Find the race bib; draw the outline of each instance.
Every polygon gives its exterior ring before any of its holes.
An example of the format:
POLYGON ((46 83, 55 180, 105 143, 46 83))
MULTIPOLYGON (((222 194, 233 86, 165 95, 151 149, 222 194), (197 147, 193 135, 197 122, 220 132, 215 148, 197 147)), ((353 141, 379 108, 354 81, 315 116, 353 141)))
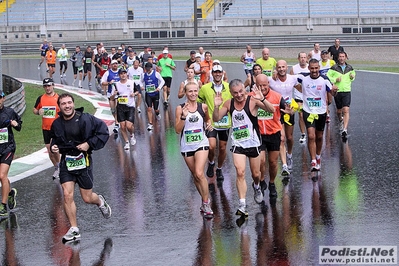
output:
POLYGON ((321 98, 307 98, 307 103, 309 108, 312 109, 318 108, 322 106, 321 98))
POLYGON ((214 124, 220 127, 227 126, 229 126, 230 122, 229 124, 229 117, 230 116, 226 115, 222 117, 223 118, 214 124))
POLYGON ((83 70, 83 66, 81 66, 77 68, 78 71, 82 71, 83 70))
POLYGON ((253 63, 247 63, 246 66, 248 69, 252 69, 253 65, 253 63))
POLYGON ((133 80, 140 80, 140 75, 133 75, 133 80))
POLYGON ((184 131, 184 137, 187 145, 192 145, 201 142, 203 139, 203 134, 202 129, 197 129, 193 130, 190 130, 184 131))
POLYGON ((234 140, 238 141, 242 141, 246 140, 250 138, 250 133, 248 127, 248 125, 242 125, 244 126, 235 127, 233 128, 233 132, 232 132, 234 140))
POLYGON ((200 79, 200 75, 195 75, 194 78, 195 80, 199 81, 200 79))
POLYGON ((263 70, 263 74, 264 74, 269 77, 273 76, 272 75, 272 71, 270 70, 263 70))
POLYGON ((5 143, 9 142, 8 141, 8 129, 6 126, 5 128, 1 128, 0 131, 0 144, 5 143))
POLYGON ((154 84, 150 84, 152 85, 146 85, 145 89, 146 87, 146 92, 153 93, 151 92, 155 92, 156 89, 154 84))
POLYGON ((108 65, 104 64, 101 66, 103 70, 108 70, 108 65))
POLYGON ((54 106, 43 106, 42 109, 44 110, 43 117, 44 118, 55 118, 56 116, 56 107, 54 106))
POLYGON ((85 63, 88 64, 92 62, 92 59, 90 58, 86 58, 85 63))
POLYGON ((69 171, 71 171, 78 170, 86 168, 86 161, 85 157, 83 153, 81 153, 77 156, 66 155, 65 159, 68 172, 69 171))
POLYGON ((275 113, 271 113, 259 108, 258 111, 258 115, 257 113, 258 119, 259 120, 269 120, 273 119, 273 114, 275 113))
POLYGON ((121 104, 126 105, 128 102, 128 96, 124 95, 126 96, 119 96, 118 99, 118 104, 121 104))

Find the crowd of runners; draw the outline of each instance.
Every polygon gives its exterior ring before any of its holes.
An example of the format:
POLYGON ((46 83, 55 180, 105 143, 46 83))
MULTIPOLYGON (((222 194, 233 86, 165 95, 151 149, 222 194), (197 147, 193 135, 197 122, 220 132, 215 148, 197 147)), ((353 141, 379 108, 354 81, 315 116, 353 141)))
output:
MULTIPOLYGON (((108 139, 108 131, 103 121, 74 108, 74 100, 71 94, 57 95, 54 91, 55 58, 59 59, 59 74, 61 79, 66 77, 68 61, 72 62, 74 77, 73 85, 78 81, 78 86, 82 88, 82 82, 86 77, 90 88, 93 77, 98 91, 107 96, 115 121, 114 132, 121 136, 125 151, 136 144, 134 122, 141 110, 143 96, 148 120, 147 131, 152 132, 154 119, 161 120, 160 101, 168 109, 170 93, 182 98, 182 103, 175 107, 175 130, 180 136, 180 151, 192 175, 194 183, 202 199, 200 210, 205 218, 213 218, 208 189, 208 178, 216 177, 217 182, 222 184, 224 179, 223 168, 226 159, 229 139, 235 169, 238 201, 236 214, 244 217, 248 216, 246 199, 247 183, 245 178, 246 162, 248 158, 251 173, 254 202, 261 204, 268 188, 271 204, 278 197, 274 181, 278 174, 278 161, 281 160, 281 175, 287 183, 295 161, 292 155, 294 141, 293 134, 296 121, 301 134, 299 144, 307 145, 311 162, 310 168, 312 172, 320 172, 324 127, 330 120, 329 105, 335 102, 337 119, 343 142, 348 138, 349 109, 351 100, 351 84, 355 78, 355 71, 346 61, 348 57, 337 38, 334 44, 324 51, 317 42, 310 52, 298 51, 298 63, 289 68, 285 60, 277 60, 271 57, 269 48, 262 48, 259 59, 249 44, 240 59, 247 80, 229 78, 220 61, 212 59, 212 53, 201 48, 189 52, 189 58, 183 67, 188 79, 181 81, 179 88, 171 88, 173 72, 178 70, 167 45, 158 56, 147 45, 140 54, 130 46, 111 47, 108 51, 101 42, 93 49, 89 45, 82 50, 78 45, 71 55, 63 44, 57 52, 46 39, 40 47, 42 59, 37 68, 45 63, 49 76, 43 80, 44 94, 37 99, 32 113, 43 117, 43 138, 54 168, 53 178, 60 180, 64 193, 64 207, 72 227, 64 237, 64 241, 80 239, 76 218, 76 207, 73 199, 74 183, 78 184, 84 201, 98 206, 105 218, 111 217, 111 209, 102 195, 92 192, 92 181, 91 152, 103 147, 108 139)), ((15 207, 17 190, 11 187, 7 175, 15 148, 12 129, 20 130, 22 122, 16 114, 2 105, 0 100, 0 115, 5 117, 0 137, 1 165, 2 203, 0 207, 0 216, 7 216, 9 210, 15 207)), ((0 99, 4 101, 5 96, 2 92, 0 99)))

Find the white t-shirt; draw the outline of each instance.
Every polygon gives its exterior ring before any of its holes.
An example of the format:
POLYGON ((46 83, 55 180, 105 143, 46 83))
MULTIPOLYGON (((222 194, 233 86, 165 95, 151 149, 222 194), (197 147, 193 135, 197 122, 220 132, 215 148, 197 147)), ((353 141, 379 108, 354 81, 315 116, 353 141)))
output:
POLYGON ((302 84, 303 104, 303 110, 308 113, 313 114, 322 114, 326 113, 327 107, 327 92, 331 91, 332 85, 326 76, 319 76, 318 78, 314 79, 310 77, 310 75, 305 76, 301 74, 298 77, 298 82, 302 84))

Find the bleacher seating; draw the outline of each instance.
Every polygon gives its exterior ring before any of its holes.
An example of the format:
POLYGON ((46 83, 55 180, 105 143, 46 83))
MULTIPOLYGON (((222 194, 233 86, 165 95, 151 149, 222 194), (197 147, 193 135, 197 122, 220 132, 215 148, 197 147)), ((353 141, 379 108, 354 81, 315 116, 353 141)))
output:
MULTIPOLYGON (((133 10, 134 21, 144 21, 153 20, 166 21, 191 20, 194 13, 193 1, 183 0, 112 0, 70 0, 66 1, 52 0, 16 0, 6 12, 0 13, 0 23, 11 25, 36 25, 40 24, 65 23, 103 22, 128 21, 128 10, 133 10)), ((323 0, 292 0, 266 1, 262 0, 262 15, 263 19, 274 18, 288 18, 308 17, 308 2, 311 17, 345 17, 350 16, 354 17, 358 16, 357 1, 339 0, 327 2, 323 0)), ((216 9, 223 13, 216 16, 218 19, 235 19, 240 18, 251 19, 259 19, 261 16, 260 12, 261 0, 219 0, 219 4, 230 3, 228 10, 216 9)), ((399 16, 399 0, 360 0, 359 17, 382 16, 399 16)), ((198 8, 206 0, 197 0, 198 8)), ((215 16, 209 16, 206 18, 212 20, 215 16)))

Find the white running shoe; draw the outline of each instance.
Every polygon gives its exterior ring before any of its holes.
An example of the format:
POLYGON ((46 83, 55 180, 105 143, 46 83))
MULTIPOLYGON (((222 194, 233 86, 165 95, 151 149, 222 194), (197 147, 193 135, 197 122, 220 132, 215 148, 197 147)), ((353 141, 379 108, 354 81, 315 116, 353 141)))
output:
POLYGON ((132 134, 130 138, 130 143, 132 146, 136 144, 136 139, 134 134, 132 134))
POLYGON ((75 230, 71 227, 68 231, 63 237, 63 241, 65 242, 69 241, 73 241, 77 240, 81 238, 81 236, 79 232, 79 229, 75 230))
POLYGON ((151 131, 153 129, 153 125, 152 124, 148 124, 147 129, 149 131, 151 131))
POLYGON ((157 116, 156 114, 156 119, 159 121, 161 119, 161 115, 159 113, 157 116))
POLYGON ((140 107, 137 107, 137 111, 140 115, 141 111, 140 107))
POLYGON ((306 141, 306 135, 304 134, 302 134, 299 140, 300 143, 305 143, 306 141))
POLYGON ((124 146, 124 150, 129 150, 130 148, 129 144, 127 141, 126 144, 124 146))

